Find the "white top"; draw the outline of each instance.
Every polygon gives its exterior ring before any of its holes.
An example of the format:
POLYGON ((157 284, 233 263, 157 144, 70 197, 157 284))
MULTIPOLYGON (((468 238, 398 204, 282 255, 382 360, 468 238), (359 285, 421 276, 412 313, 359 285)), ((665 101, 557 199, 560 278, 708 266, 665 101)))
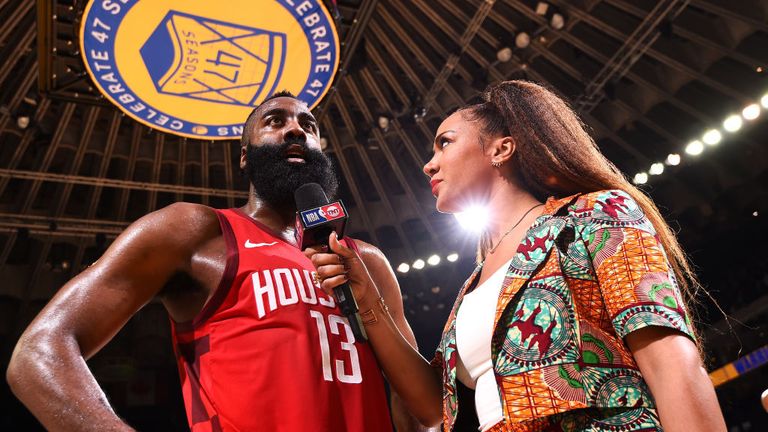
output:
POLYGON ((475 389, 475 405, 481 431, 485 431, 503 419, 503 414, 499 392, 495 379, 491 359, 491 342, 496 308, 506 271, 510 264, 511 260, 499 268, 494 274, 464 297, 456 316, 456 340, 458 356, 457 369, 457 378, 467 387, 475 389))

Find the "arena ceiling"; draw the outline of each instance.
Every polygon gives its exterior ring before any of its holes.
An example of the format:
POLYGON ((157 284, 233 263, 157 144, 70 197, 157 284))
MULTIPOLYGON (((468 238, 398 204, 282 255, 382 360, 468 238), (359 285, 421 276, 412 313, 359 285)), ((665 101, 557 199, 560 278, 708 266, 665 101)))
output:
MULTIPOLYGON (((683 162, 651 177, 645 187, 672 220, 689 250, 707 249, 751 227, 757 213, 767 214, 768 130, 764 116, 748 122, 736 133, 723 132, 722 141, 695 158, 683 150, 710 128, 722 128, 723 118, 759 101, 768 88, 768 0, 550 0, 547 13, 537 13, 538 1, 484 0, 338 0, 342 63, 335 84, 316 111, 328 149, 343 179, 341 193, 352 215, 350 233, 378 245, 395 265, 449 250, 472 254, 472 243, 459 234, 454 218, 436 213, 428 182, 420 169, 430 156, 432 139, 441 117, 473 99, 488 83, 521 78, 546 84, 571 101, 589 127, 603 152, 631 178, 673 153, 681 155, 683 162), (551 22, 555 11, 564 20, 551 22)), ((13 333, 61 284, 97 258, 111 239, 138 217, 177 201, 192 201, 220 208, 244 204, 247 187, 238 174, 238 143, 231 141, 201 141, 158 133, 126 117, 102 98, 85 72, 78 45, 78 24, 85 2, 80 0, 0 0, 0 263, 5 280, 0 295, 14 301, 3 303, 13 333)), ((428 289, 433 283, 418 276, 410 282, 428 289)))

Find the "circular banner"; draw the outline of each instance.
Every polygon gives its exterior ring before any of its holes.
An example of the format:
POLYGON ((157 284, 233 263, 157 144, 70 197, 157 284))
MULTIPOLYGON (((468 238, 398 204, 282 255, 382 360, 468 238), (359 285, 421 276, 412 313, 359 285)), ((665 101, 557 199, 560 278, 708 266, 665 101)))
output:
POLYGON ((317 105, 330 87, 338 66, 339 41, 334 22, 321 0, 225 0, 91 0, 85 7, 80 29, 80 46, 86 69, 101 93, 128 115, 147 126, 172 134, 199 139, 238 139, 242 133, 242 125, 254 106, 276 91, 289 90, 312 108, 317 105))

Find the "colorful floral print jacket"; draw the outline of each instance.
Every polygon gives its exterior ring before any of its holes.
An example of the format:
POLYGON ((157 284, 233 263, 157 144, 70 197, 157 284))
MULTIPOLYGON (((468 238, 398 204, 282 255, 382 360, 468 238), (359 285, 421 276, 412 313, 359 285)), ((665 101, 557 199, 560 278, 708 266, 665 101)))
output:
MULTIPOLYGON (((619 190, 609 190, 547 201, 544 212, 526 233, 507 271, 497 306, 492 345, 492 361, 505 421, 492 430, 507 431, 575 430, 608 431, 661 430, 653 399, 623 338, 629 333, 647 326, 660 326, 675 329, 693 338, 693 333, 675 278, 654 228, 641 209, 629 195, 619 190)), ((451 431, 457 414, 455 316, 465 294, 483 268, 481 263, 464 284, 449 317, 433 364, 442 368, 443 384, 444 431, 451 431)), ((461 409, 475 409, 471 404, 461 409)))

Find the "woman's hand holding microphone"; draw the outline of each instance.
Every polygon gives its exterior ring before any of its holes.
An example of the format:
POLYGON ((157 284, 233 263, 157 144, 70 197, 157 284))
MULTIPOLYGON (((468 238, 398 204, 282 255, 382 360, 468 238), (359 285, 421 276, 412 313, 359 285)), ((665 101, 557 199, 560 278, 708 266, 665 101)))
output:
POLYGON ((311 260, 316 269, 317 274, 316 281, 327 295, 333 296, 333 288, 342 284, 348 282, 352 290, 353 295, 361 311, 369 310, 381 296, 364 263, 356 251, 347 247, 340 242, 336 233, 332 232, 329 237, 329 247, 321 246, 310 247, 304 250, 304 254, 311 260))

